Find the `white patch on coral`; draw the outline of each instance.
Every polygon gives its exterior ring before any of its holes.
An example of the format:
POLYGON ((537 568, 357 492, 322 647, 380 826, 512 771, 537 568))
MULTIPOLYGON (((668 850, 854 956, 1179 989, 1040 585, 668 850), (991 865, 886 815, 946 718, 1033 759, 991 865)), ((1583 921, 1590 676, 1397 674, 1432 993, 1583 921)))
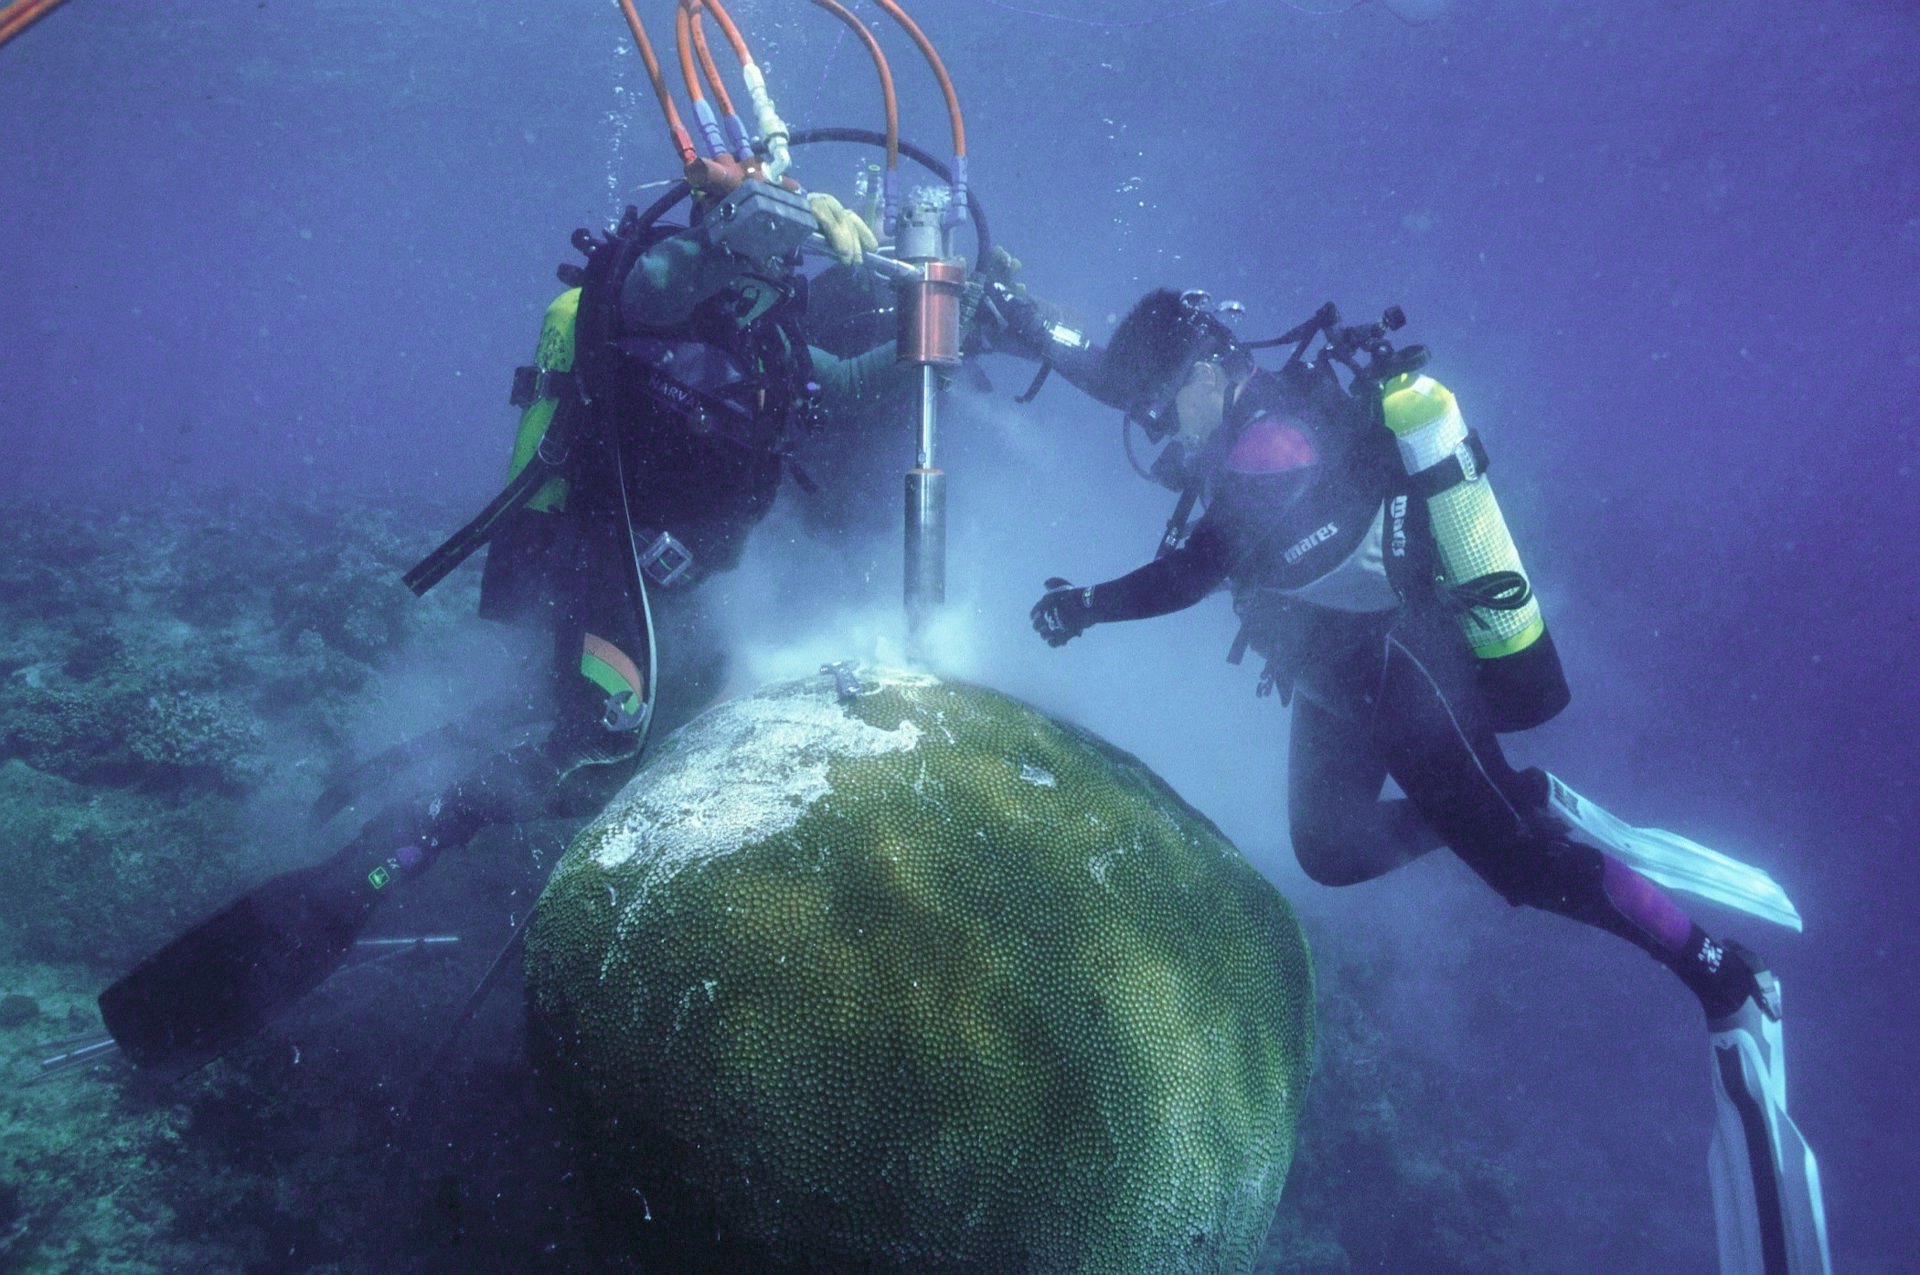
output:
POLYGON ((1024 762, 1020 765, 1019 780, 1041 787, 1052 788, 1057 786, 1057 782, 1052 773, 1040 767, 1024 762))
MULTIPOLYGON (((643 901, 648 892, 687 868, 787 831, 828 791, 828 765, 833 759, 870 757, 914 749, 922 733, 910 719, 889 731, 862 722, 837 701, 831 678, 820 678, 779 685, 714 708, 672 736, 628 784, 599 821, 591 860, 604 870, 635 862, 646 867, 629 907, 643 901)), ((862 680, 872 687, 883 676, 862 671, 862 680)), ((908 679, 887 677, 888 685, 908 679)))
POLYGON ((1103 851, 1088 860, 1088 871, 1097 884, 1104 888, 1110 888, 1107 879, 1109 871, 1115 860, 1124 852, 1117 848, 1103 851))

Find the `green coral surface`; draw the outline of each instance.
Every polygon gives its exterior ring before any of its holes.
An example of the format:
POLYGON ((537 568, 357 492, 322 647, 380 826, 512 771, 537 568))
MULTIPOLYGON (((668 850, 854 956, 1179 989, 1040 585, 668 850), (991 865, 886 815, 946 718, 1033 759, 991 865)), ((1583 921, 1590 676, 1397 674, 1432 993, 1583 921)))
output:
POLYGON ((821 1269, 1140 1271, 1248 1270, 1261 1248, 1285 1179, 1313 1052, 1313 972, 1293 911, 1215 827, 1133 757, 995 691, 916 675, 885 673, 844 699, 828 676, 783 683, 711 711, 665 741, 605 814, 577 838, 548 885, 528 936, 529 1011, 537 1045, 614 1189, 666 1244, 821 1269))

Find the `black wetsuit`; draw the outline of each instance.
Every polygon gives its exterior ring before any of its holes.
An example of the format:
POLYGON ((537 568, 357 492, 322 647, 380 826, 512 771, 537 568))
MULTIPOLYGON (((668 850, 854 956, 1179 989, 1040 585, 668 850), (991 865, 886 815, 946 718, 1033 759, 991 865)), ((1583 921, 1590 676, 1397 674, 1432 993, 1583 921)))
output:
POLYGON ((1234 401, 1218 440, 1190 461, 1207 492, 1206 511, 1182 546, 1128 575, 1093 587, 1085 602, 1094 623, 1144 618, 1183 609, 1228 582, 1252 646, 1269 658, 1268 676, 1293 693, 1289 816, 1296 853, 1310 877, 1334 885, 1366 881, 1444 843, 1510 902, 1553 911, 1627 938, 1676 971, 1712 1010, 1744 992, 1721 977, 1717 951, 1666 897, 1624 865, 1558 833, 1545 815, 1545 775, 1511 768, 1500 746, 1470 649, 1455 618, 1433 592, 1419 557, 1432 546, 1420 535, 1401 541, 1405 569, 1388 572, 1396 541, 1390 515, 1401 472, 1391 436, 1353 401, 1259 372, 1234 401), (1406 795, 1404 801, 1379 800, 1389 775, 1406 795))
MULTIPOLYGON (((576 323, 573 342, 597 373, 588 394, 579 377, 534 376, 535 400, 554 400, 557 412, 508 487, 481 515, 408 574, 409 586, 425 589, 489 536, 495 546, 482 587, 482 614, 532 623, 553 635, 551 677, 525 679, 530 700, 549 688, 551 701, 527 713, 553 722, 543 738, 514 744, 508 737, 446 787, 389 804, 367 821, 347 844, 319 864, 271 877, 183 934, 102 993, 102 1012, 117 1040, 140 1065, 182 1072, 215 1057, 332 974, 396 881, 417 874, 486 827, 551 814, 588 814, 629 771, 643 744, 654 675, 642 555, 668 529, 706 571, 723 569, 736 560, 747 533, 771 503, 782 471, 778 437, 789 422, 793 388, 807 386, 805 348, 785 325, 773 334, 742 329, 704 341, 699 318, 636 332, 616 306, 605 305, 592 338, 576 323), (716 409, 705 414, 675 412, 644 391, 651 375, 669 369, 708 396, 683 399, 716 409), (770 364, 798 348, 794 364, 770 364)), ((697 659, 716 643, 678 643, 697 659)), ((625 251, 646 246, 624 236, 613 241, 625 251)), ((696 704, 711 688, 694 687, 687 698, 696 704)))
MULTIPOLYGON (((100 1001, 112 1031, 141 1065, 179 1069, 200 1065, 251 1032, 335 970, 395 881, 417 874, 488 826, 551 815, 589 815, 633 769, 652 716, 670 727, 712 701, 722 687, 722 652, 692 584, 736 564, 749 534, 774 503, 795 433, 811 427, 816 395, 843 406, 877 394, 895 361, 889 348, 846 360, 811 354, 797 322, 796 250, 737 253, 694 232, 658 231, 631 210, 615 235, 592 245, 577 297, 566 293, 550 312, 536 366, 515 375, 515 401, 552 410, 523 415, 514 476, 496 500, 407 574, 408 586, 424 592, 482 543, 491 545, 481 596, 482 616, 526 623, 552 636, 548 676, 524 678, 525 719, 552 722, 544 737, 516 744, 505 721, 499 747, 476 761, 451 785, 388 804, 327 860, 270 878, 175 940, 109 988, 100 1001), (171 1010, 186 995, 205 1003, 182 1023, 171 1010)), ((801 214, 789 206, 785 224, 790 237, 801 214)))
POLYGON ((783 477, 786 449, 822 376, 838 391, 868 369, 834 359, 817 372, 796 324, 775 310, 744 326, 729 317, 725 296, 666 327, 654 326, 622 282, 641 273, 634 256, 645 244, 617 240, 596 250, 580 299, 575 368, 543 441, 562 494, 536 498, 507 514, 492 533, 479 608, 484 618, 535 625, 552 636, 548 675, 525 686, 533 715, 553 722, 544 738, 497 751, 447 790, 381 811, 333 861, 358 872, 383 859, 405 873, 420 870, 488 825, 593 809, 628 775, 645 739, 638 717, 623 717, 625 686, 644 683, 651 659, 658 658, 655 728, 671 729, 713 701, 724 685, 725 657, 697 582, 737 565, 750 532, 771 508, 783 477), (664 532, 691 558, 688 570, 673 583, 642 582, 640 559, 664 532), (699 410, 684 410, 663 399, 689 389, 699 410))

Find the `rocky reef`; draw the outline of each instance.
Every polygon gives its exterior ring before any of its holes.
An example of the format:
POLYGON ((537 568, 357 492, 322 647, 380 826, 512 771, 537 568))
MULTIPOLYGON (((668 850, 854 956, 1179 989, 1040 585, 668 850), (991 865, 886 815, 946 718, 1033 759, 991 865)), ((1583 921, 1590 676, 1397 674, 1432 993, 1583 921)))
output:
MULTIPOLYGON (((406 594, 397 573, 471 511, 299 494, 185 490, 169 501, 138 508, 0 497, 0 998, 0 1269, 35 1272, 639 1270, 610 1238, 608 1216, 629 1216, 638 1196, 611 1201, 587 1188, 589 1147, 553 1116, 531 1069, 513 970, 433 1076, 421 1075, 452 1019, 575 828, 560 824, 494 835, 438 865, 390 933, 461 933, 460 945, 350 967, 258 1040, 178 1086, 156 1092, 111 1063, 41 1081, 36 1060, 55 1041, 97 1029, 92 996, 126 964, 266 871, 324 852, 329 840, 305 834, 308 804, 353 748, 381 742, 365 725, 391 707, 395 667, 458 638, 473 604, 471 572, 457 574, 422 602, 406 594)), ((1318 1056, 1293 1143, 1293 1169, 1255 1270, 1485 1272, 1527 1269, 1509 1250, 1516 1185, 1491 1152, 1498 1134, 1457 1114, 1454 1073, 1386 1019, 1394 972, 1332 932, 1313 934, 1318 978, 1318 1056)))
POLYGON ((317 781, 378 685, 377 665, 446 611, 450 598, 417 605, 397 580, 422 533, 402 537, 386 512, 345 502, 324 511, 309 496, 277 501, 261 493, 205 492, 178 503, 118 512, 59 501, 13 502, 0 515, 0 844, 15 850, 10 889, 0 892, 0 945, 10 940, 40 959, 130 961, 210 909, 262 860, 241 814, 250 801, 289 801, 317 781))

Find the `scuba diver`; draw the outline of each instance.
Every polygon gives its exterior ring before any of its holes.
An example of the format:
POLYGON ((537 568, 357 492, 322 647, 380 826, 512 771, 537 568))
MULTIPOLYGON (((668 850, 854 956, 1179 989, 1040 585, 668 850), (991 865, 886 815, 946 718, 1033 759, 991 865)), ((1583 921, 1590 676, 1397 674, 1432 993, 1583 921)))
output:
MULTIPOLYGON (((624 8, 686 175, 644 212, 631 207, 608 233, 574 232, 586 263, 559 267, 566 290, 547 308, 533 364, 516 370, 510 401, 522 409, 506 486, 479 514, 406 574, 407 585, 422 594, 484 545, 480 616, 542 629, 549 641, 542 737, 494 749, 453 784, 382 809, 325 861, 267 879, 150 956, 100 994, 99 1006, 110 1038, 137 1068, 164 1076, 183 1076, 245 1039, 338 970, 384 898, 487 827, 591 809, 634 770, 658 715, 663 657, 673 678, 671 718, 687 718, 719 694, 724 653, 708 631, 694 592, 701 581, 731 569, 788 476, 812 488, 794 454, 832 418, 856 422, 899 399, 894 388, 919 374, 923 418, 931 417, 936 365, 953 365, 979 311, 980 288, 963 289, 964 267, 949 261, 947 230, 971 218, 984 264, 992 259, 983 213, 965 183, 964 137, 955 98, 929 43, 891 0, 882 0, 921 45, 947 92, 956 149, 950 169, 899 138, 890 77, 872 33, 832 0, 825 4, 860 32, 882 71, 887 131, 787 128, 740 33, 717 0, 680 0, 675 13, 681 68, 699 116, 704 155, 682 123, 636 10, 624 8), (807 253, 882 272, 898 289, 901 338, 838 355, 812 347, 806 334, 807 253), (790 177, 792 149, 812 141, 852 141, 886 148, 886 181, 862 214, 790 177), (725 90, 703 37, 702 17, 713 17, 740 58, 760 137, 753 142, 725 90), (947 182, 945 203, 900 197, 897 163, 903 153, 947 182), (689 197, 693 213, 684 227, 662 219, 689 197), (892 256, 879 256, 875 221, 893 236, 892 256)), ((927 440, 908 483, 941 492, 927 440)), ((490 981, 523 932, 518 928, 487 977, 490 981)))
MULTIPOLYGON (((855 388, 863 365, 856 359, 815 365, 804 337, 793 270, 801 243, 832 216, 836 205, 751 178, 708 204, 693 227, 667 227, 631 209, 609 237, 574 236, 589 260, 566 273, 577 282, 548 308, 535 363, 516 372, 513 401, 523 409, 508 485, 483 513, 408 573, 407 584, 422 594, 483 543, 491 542, 479 596, 482 618, 536 625, 550 637, 545 737, 500 749, 443 791, 380 811, 324 863, 272 878, 165 948, 101 995, 106 1025, 135 1065, 172 1072, 207 1060, 333 972, 393 882, 417 874, 488 826, 540 817, 569 784, 603 795, 633 769, 652 723, 660 680, 653 597, 691 640, 700 618, 684 599, 698 581, 737 564, 748 533, 771 506, 795 437, 813 428, 830 380, 836 392, 855 388)), ((696 708, 719 691, 710 644, 689 640, 683 653, 686 701, 696 708)))
POLYGON ((1569 702, 1569 689, 1534 593, 1485 477, 1487 454, 1445 387, 1421 373, 1427 352, 1387 341, 1405 320, 1396 308, 1377 323, 1343 328, 1332 305, 1273 341, 1240 342, 1206 294, 1155 290, 1124 318, 1094 370, 1079 353, 1082 387, 1125 413, 1125 428, 1166 444, 1150 475, 1181 494, 1154 562, 1086 588, 1051 578, 1029 617, 1039 636, 1057 648, 1094 625, 1172 614, 1227 584, 1242 626, 1228 658, 1237 662, 1249 646, 1267 660, 1260 689, 1291 703, 1290 833, 1302 869, 1322 885, 1365 882, 1445 845, 1511 903, 1555 912, 1630 941, 1672 972, 1698 1000, 1708 1025, 1719 1116, 1710 1155, 1723 1273, 1790 1275, 1830 1271, 1817 1164, 1785 1110, 1779 982, 1748 948, 1705 932, 1660 886, 1681 889, 1799 929, 1798 915, 1766 874, 1662 830, 1630 828, 1544 771, 1510 767, 1497 735, 1541 725, 1569 702), (1254 349, 1293 345, 1279 371, 1258 367, 1254 349), (1405 796, 1380 799, 1389 776, 1405 796))

